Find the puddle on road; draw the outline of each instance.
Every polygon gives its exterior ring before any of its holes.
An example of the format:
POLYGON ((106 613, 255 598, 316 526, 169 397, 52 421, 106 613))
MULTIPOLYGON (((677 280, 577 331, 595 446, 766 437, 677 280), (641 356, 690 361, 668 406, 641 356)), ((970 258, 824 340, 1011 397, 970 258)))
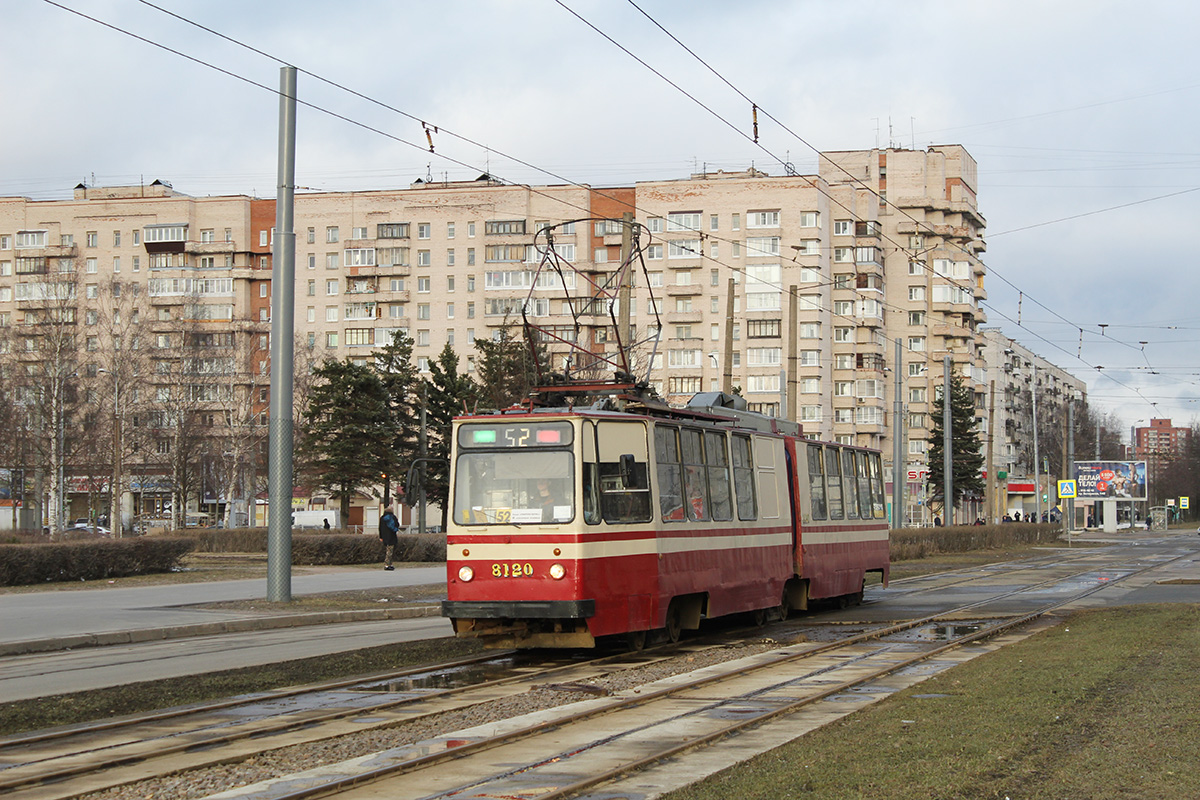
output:
POLYGON ((985 625, 981 622, 957 622, 955 623, 942 623, 921 627, 899 632, 885 638, 886 641, 923 642, 948 641, 979 632, 985 625))
POLYGON ((517 665, 513 658, 506 658, 447 669, 434 670, 356 687, 360 691, 372 692, 405 693, 440 690, 471 685, 497 679, 511 675, 517 665))

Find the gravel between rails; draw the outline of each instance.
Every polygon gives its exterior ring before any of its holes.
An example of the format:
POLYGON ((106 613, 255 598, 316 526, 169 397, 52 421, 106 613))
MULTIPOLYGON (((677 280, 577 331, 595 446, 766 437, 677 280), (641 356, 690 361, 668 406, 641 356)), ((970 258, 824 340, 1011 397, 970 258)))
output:
MULTIPOLYGON (((537 687, 521 695, 378 729, 311 743, 267 751, 242 762, 197 769, 79 796, 82 800, 191 800, 229 789, 421 741, 473 726, 572 703, 581 700, 580 692, 537 687)), ((708 666, 772 650, 785 643, 766 638, 757 641, 711 648, 689 653, 661 662, 624 670, 605 677, 581 682, 609 692, 616 692, 708 666)))

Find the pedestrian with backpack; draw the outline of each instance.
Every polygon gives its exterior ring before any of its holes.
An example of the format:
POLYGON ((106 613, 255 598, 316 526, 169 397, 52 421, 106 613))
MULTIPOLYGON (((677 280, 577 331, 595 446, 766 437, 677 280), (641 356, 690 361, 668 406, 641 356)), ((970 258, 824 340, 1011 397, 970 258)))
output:
POLYGON ((394 551, 398 541, 399 521, 394 512, 394 506, 388 505, 379 521, 379 538, 385 547, 384 570, 393 572, 394 568, 392 563, 394 551))

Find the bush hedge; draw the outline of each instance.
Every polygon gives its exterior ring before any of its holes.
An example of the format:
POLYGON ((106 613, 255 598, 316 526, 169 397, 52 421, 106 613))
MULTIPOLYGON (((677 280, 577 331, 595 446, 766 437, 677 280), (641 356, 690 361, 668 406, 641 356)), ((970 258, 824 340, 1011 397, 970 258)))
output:
POLYGON ((933 555, 1039 544, 1049 544, 1055 542, 1062 531, 1061 526, 1053 524, 1027 523, 1007 523, 996 525, 983 525, 951 526, 928 528, 916 528, 892 530, 890 535, 891 561, 904 561, 925 558, 933 555))
POLYGON ((68 542, 0 545, 0 585, 24 585, 55 581, 95 580, 158 572, 168 572, 179 568, 181 559, 195 547, 195 541, 185 538, 137 538, 76 540, 68 542))
MULTIPOLYGON (((383 557, 384 547, 376 535, 368 534, 338 533, 292 533, 292 563, 299 565, 364 564, 380 562, 383 557)), ((219 529, 189 530, 188 535, 195 539, 198 553, 267 553, 268 532, 266 528, 243 528, 239 529, 219 529)), ((400 534, 393 560, 404 562, 440 562, 445 560, 446 542, 445 535, 428 533, 423 536, 400 534)))

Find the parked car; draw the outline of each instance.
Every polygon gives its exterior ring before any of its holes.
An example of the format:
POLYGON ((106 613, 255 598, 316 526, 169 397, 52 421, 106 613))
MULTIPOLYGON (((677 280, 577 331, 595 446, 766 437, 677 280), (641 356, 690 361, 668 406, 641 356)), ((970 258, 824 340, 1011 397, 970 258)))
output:
POLYGON ((90 520, 85 517, 83 518, 78 518, 73 521, 70 526, 72 528, 84 528, 90 526, 91 524, 90 520))

